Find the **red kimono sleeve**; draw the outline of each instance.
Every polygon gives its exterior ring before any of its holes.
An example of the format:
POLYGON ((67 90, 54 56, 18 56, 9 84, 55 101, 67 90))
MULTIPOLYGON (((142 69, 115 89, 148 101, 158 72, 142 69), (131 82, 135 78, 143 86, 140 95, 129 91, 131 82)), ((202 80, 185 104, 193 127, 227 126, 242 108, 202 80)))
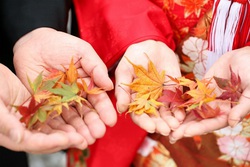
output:
POLYGON ((160 7, 147 0, 86 0, 88 1, 80 0, 74 0, 75 9, 79 30, 79 34, 81 38, 87 41, 91 44, 107 66, 109 68, 120 58, 129 45, 149 39, 161 41, 167 44, 170 48, 174 49, 174 42, 172 37, 173 35, 170 25, 164 12, 160 7))

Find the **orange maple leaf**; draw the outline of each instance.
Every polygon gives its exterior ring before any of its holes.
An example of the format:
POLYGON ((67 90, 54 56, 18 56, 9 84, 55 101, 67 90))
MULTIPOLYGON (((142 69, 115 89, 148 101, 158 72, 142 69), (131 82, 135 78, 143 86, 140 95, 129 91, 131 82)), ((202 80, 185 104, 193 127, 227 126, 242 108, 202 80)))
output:
POLYGON ((210 81, 204 80, 196 80, 197 84, 197 87, 194 89, 188 90, 190 91, 185 92, 185 94, 189 95, 191 98, 183 104, 180 106, 184 106, 188 108, 185 110, 189 111, 196 108, 197 106, 200 109, 203 104, 206 103, 213 101, 216 99, 216 94, 214 92, 215 88, 210 88, 208 85, 211 80, 210 81))
POLYGON ((146 94, 149 94, 149 98, 156 99, 162 95, 163 88, 165 80, 165 73, 164 69, 160 74, 157 70, 155 66, 151 60, 149 60, 148 66, 148 70, 146 70, 143 66, 134 64, 128 59, 127 59, 132 66, 133 66, 135 74, 138 77, 130 84, 124 84, 130 87, 130 89, 136 92, 138 98, 146 94))
POLYGON ((87 84, 82 78, 80 83, 78 83, 78 85, 79 89, 88 94, 98 94, 103 92, 105 90, 100 89, 102 88, 97 87, 96 88, 92 79, 89 84, 88 86, 87 84))
MULTIPOLYGON (((54 79, 58 79, 58 83, 60 82, 64 82, 66 77, 66 74, 62 71, 55 69, 51 68, 47 68, 45 69, 49 72, 48 76, 47 76, 43 79, 44 83, 45 81, 49 81, 54 79)), ((60 84, 56 84, 55 87, 60 87, 60 84)))
POLYGON ((78 77, 78 73, 74 63, 73 59, 72 57, 71 62, 68 69, 67 69, 65 73, 66 73, 66 78, 70 84, 74 83, 74 81, 75 83, 78 77))

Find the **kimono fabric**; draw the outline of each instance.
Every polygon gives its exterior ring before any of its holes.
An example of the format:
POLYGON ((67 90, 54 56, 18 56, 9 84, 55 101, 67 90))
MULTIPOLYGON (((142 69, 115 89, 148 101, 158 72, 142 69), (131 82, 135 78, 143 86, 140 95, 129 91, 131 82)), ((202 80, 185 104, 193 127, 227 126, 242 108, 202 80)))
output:
MULTIPOLYGON (((149 39, 161 41, 165 43, 179 55, 182 73, 187 77, 201 79, 214 62, 225 52, 250 45, 250 4, 249 0, 237 0, 233 1, 225 0, 219 0, 215 1, 207 0, 194 1, 190 0, 185 0, 181 1, 177 0, 128 1, 124 2, 119 0, 86 1, 74 0, 79 29, 80 37, 92 44, 95 49, 110 70, 110 76, 115 82, 112 69, 122 56, 128 46, 135 43, 149 39)), ((108 128, 105 136, 89 147, 89 155, 85 157, 83 151, 72 149, 68 150, 68 167, 80 165, 90 167, 111 166, 127 167, 132 164, 136 167, 149 167, 154 166, 165 167, 187 167, 202 166, 206 167, 217 166, 249 166, 250 157, 249 128, 249 117, 244 118, 241 123, 233 128, 228 127, 213 132, 206 135, 184 138, 174 144, 170 144, 167 137, 156 134, 147 135, 147 133, 132 122, 129 116, 121 115, 118 114, 118 122, 113 128, 108 128)), ((115 106, 115 101, 114 92, 112 91, 108 93, 115 106)))

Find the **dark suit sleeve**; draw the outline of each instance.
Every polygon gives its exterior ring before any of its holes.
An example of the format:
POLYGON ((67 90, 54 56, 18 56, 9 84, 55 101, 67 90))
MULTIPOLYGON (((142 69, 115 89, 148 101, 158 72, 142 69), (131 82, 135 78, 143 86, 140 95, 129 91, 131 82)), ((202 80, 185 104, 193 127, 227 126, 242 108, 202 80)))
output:
POLYGON ((0 4, 1 18, 1 26, 3 30, 12 43, 16 42, 20 37, 34 29, 40 27, 49 27, 54 28, 58 30, 65 31, 66 29, 68 13, 70 6, 70 0, 1 0, 0 4))
POLYGON ((27 33, 37 28, 42 27, 49 27, 58 30, 62 31, 66 31, 67 25, 68 14, 71 4, 71 0, 0 0, 0 63, 2 63, 9 67, 12 71, 14 69, 13 66, 12 59, 13 55, 12 50, 14 45, 18 39, 27 33))

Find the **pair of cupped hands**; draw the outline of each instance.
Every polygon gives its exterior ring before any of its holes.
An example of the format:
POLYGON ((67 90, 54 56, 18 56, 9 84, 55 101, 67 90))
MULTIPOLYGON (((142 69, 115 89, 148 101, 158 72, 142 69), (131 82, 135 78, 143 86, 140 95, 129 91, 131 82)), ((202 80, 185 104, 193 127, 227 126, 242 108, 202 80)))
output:
MULTIPOLYGON (((19 39, 14 47, 14 63, 16 72, 16 76, 6 67, 0 64, 0 105, 0 145, 15 151, 23 151, 33 153, 49 153, 65 149, 71 147, 82 149, 86 148, 104 135, 106 130, 106 126, 114 126, 117 121, 117 114, 113 105, 106 92, 96 95, 89 95, 86 97, 95 110, 77 107, 68 109, 64 108, 61 115, 47 121, 46 124, 37 125, 39 130, 28 130, 19 120, 21 116, 16 112, 12 104, 21 104, 30 97, 30 90, 27 78, 27 74, 31 80, 35 79, 42 70, 46 76, 46 68, 51 68, 63 70, 63 66, 68 66, 73 54, 76 61, 79 60, 75 65, 79 73, 79 77, 87 80, 92 79, 96 86, 108 91, 114 89, 117 101, 116 106, 118 112, 123 113, 127 111, 133 92, 121 83, 131 83, 135 77, 133 66, 127 61, 126 57, 135 64, 139 64, 147 68, 148 62, 148 58, 153 62, 159 71, 165 70, 171 77, 181 77, 178 59, 173 51, 161 42, 150 40, 134 44, 128 47, 123 57, 116 68, 115 75, 116 83, 114 86, 108 75, 108 71, 105 65, 94 50, 90 44, 74 36, 48 28, 38 28, 19 39), (82 118, 78 113, 79 109, 84 114, 82 118), (147 53, 148 57, 144 54, 147 53)), ((169 137, 172 143, 184 137, 189 137, 204 134, 225 127, 229 125, 234 126, 250 111, 250 105, 248 97, 250 97, 250 75, 248 75, 250 68, 248 63, 250 60, 250 46, 229 52, 222 56, 210 69, 204 77, 208 78, 215 76, 223 78, 230 78, 229 66, 240 75, 243 92, 238 104, 231 108, 230 104, 221 104, 220 107, 223 112, 214 118, 200 120, 192 114, 187 114, 181 110, 173 112, 168 110, 169 103, 158 110, 158 117, 152 116, 146 114, 138 115, 131 113, 131 117, 135 124, 150 133, 158 133, 169 137)))

